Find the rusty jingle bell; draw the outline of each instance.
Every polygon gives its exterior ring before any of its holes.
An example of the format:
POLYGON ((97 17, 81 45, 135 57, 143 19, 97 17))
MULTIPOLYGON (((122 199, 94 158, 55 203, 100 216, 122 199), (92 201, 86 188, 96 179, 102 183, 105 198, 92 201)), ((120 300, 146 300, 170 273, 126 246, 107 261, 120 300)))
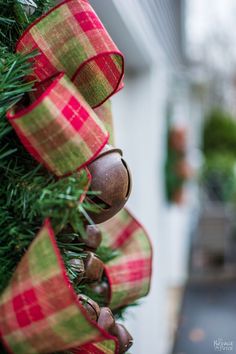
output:
POLYGON ((77 257, 78 258, 74 258, 70 259, 70 263, 72 270, 77 274, 76 279, 74 279, 75 283, 80 283, 83 279, 85 275, 85 269, 83 260, 77 257))
POLYGON ((84 275, 86 282, 92 282, 101 281, 104 269, 104 265, 103 262, 92 252, 88 251, 84 253, 86 253, 86 257, 84 261, 85 269, 85 275, 84 275))
POLYGON ((87 225, 86 228, 86 233, 87 237, 85 239, 85 236, 82 240, 87 248, 95 251, 100 245, 102 241, 102 234, 99 228, 95 225, 87 225))
POLYGON ((123 325, 119 323, 115 323, 115 325, 110 329, 110 333, 118 339, 119 345, 119 354, 121 354, 126 353, 133 343, 133 339, 129 332, 127 330, 123 325))
POLYGON ((100 308, 98 304, 93 300, 87 296, 85 295, 80 294, 78 298, 81 304, 85 310, 89 318, 94 321, 97 321, 99 317, 100 313, 100 308))
POLYGON ((94 282, 89 285, 90 289, 100 297, 103 299, 104 304, 108 304, 109 303, 110 295, 110 287, 107 281, 105 279, 98 282, 94 282))
POLYGON ((87 196, 88 201, 96 206, 98 212, 90 212, 89 214, 95 224, 98 224, 104 222, 112 217, 123 208, 129 197, 131 190, 131 175, 128 167, 122 156, 122 151, 109 145, 105 145, 105 146, 99 155, 87 166, 92 178, 90 189, 95 192, 99 192, 99 194, 87 196))
POLYGON ((97 321, 98 325, 104 329, 109 332, 114 326, 115 324, 115 319, 110 308, 106 307, 101 307, 100 310, 100 314, 97 321))

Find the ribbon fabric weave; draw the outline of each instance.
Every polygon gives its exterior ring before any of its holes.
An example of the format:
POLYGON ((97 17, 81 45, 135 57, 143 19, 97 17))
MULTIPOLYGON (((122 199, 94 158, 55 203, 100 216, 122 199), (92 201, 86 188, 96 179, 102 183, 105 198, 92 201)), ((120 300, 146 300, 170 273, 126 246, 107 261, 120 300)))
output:
POLYGON ((112 107, 111 100, 108 100, 100 106, 94 109, 95 112, 104 125, 106 129, 109 134, 109 144, 114 146, 115 144, 113 124, 112 111, 112 107))
POLYGON ((71 353, 76 354, 113 354, 114 352, 114 342, 113 344, 111 340, 109 341, 104 341, 97 343, 89 343, 72 350, 71 349, 71 353))

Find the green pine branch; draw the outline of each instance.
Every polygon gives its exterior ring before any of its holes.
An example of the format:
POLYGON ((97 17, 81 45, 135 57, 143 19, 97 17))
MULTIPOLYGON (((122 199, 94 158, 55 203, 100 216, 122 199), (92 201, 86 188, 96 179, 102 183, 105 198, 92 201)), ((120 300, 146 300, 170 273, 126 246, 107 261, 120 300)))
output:
POLYGON ((24 81, 26 75, 29 75, 31 72, 31 65, 29 61, 30 58, 34 57, 37 53, 33 53, 26 55, 17 54, 7 51, 6 47, 0 47, 0 113, 1 125, 6 123, 1 118, 5 115, 7 110, 9 109, 20 100, 21 100, 26 93, 32 90, 33 83, 24 81))
POLYGON ((15 48, 16 43, 18 39, 26 28, 36 19, 45 13, 56 4, 54 0, 34 0, 37 7, 36 8, 29 6, 25 5, 19 0, 0 0, 0 45, 6 47, 9 51, 13 52, 15 48))

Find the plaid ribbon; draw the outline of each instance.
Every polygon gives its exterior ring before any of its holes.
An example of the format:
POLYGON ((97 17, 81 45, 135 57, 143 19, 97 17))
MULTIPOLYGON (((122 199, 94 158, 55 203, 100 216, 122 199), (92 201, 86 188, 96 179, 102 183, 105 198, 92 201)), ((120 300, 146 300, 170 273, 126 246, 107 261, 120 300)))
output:
POLYGON ((18 354, 30 354, 47 353, 69 349, 90 343, 102 342, 97 344, 101 349, 100 353, 113 353, 117 351, 116 346, 116 339, 100 328, 88 318, 85 312, 78 301, 74 292, 68 280, 64 266, 49 221, 46 221, 43 227, 20 262, 10 283, 3 293, 0 298, 0 335, 9 351, 18 354))
POLYGON ((114 354, 114 342, 110 341, 105 341, 97 343, 89 343, 72 350, 71 349, 71 353, 76 354, 114 354))
POLYGON ((8 118, 26 149, 31 153, 33 157, 58 176, 62 176, 71 173, 85 165, 97 155, 104 146, 108 139, 108 135, 103 125, 94 112, 68 78, 63 73, 58 75, 41 96, 29 107, 17 113, 12 112, 8 112, 8 118))
POLYGON ((111 100, 108 100, 100 106, 94 109, 95 112, 104 125, 106 129, 109 134, 109 144, 113 145, 113 147, 115 143, 114 140, 114 134, 113 123, 111 106, 111 100))
POLYGON ((111 297, 109 306, 113 309, 127 305, 146 295, 149 291, 151 278, 152 266, 152 249, 150 241, 146 232, 140 224, 131 214, 127 209, 123 209, 114 217, 100 226, 103 233, 103 244, 112 248, 120 251, 120 254, 106 265, 106 272, 109 282, 111 290, 111 297))
POLYGON ((121 81, 124 73, 124 61, 123 56, 114 43, 89 3, 83 0, 67 0, 57 6, 37 20, 27 29, 19 40, 16 49, 17 52, 29 53, 34 50, 39 50, 39 55, 32 59, 34 64, 34 74, 33 78, 40 82, 44 81, 52 77, 59 72, 65 72, 78 88, 85 99, 92 107, 99 106, 122 87, 121 81))
MULTIPOLYGON (((111 95, 123 87, 122 77, 124 68, 123 57, 111 39, 89 4, 86 0, 67 0, 50 11, 27 29, 17 44, 17 52, 28 53, 37 48, 39 55, 33 59, 34 63, 33 77, 36 81, 36 91, 31 96, 33 103, 25 110, 8 113, 8 118, 27 150, 41 163, 58 176, 64 176, 84 166, 98 154, 108 140, 105 128, 111 133, 110 142, 113 138, 112 118, 110 102, 105 102, 111 95), (91 108, 99 107, 94 112, 91 108)), ((79 303, 65 273, 64 268, 49 221, 47 221, 20 262, 9 285, 0 297, 0 335, 10 352, 22 354, 47 353, 69 349, 75 354, 112 354, 117 351, 117 340, 88 319, 85 312, 79 303)), ((114 218, 102 225, 104 244, 120 251, 120 255, 106 265, 106 271, 111 289, 110 308, 116 308, 126 305, 147 294, 150 286, 152 250, 146 232, 127 210, 123 210, 114 218)))

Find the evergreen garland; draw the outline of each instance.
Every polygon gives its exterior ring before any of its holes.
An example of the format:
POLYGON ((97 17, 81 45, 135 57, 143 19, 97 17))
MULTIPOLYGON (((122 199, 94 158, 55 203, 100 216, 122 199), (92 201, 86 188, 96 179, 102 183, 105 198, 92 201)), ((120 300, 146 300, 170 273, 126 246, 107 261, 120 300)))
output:
MULTIPOLYGON (((81 175, 79 179, 76 174, 59 180, 31 157, 22 145, 11 126, 6 118, 6 113, 12 106, 21 101, 27 101, 27 94, 33 90, 33 82, 27 82, 23 79, 31 73, 30 58, 38 54, 34 52, 26 55, 14 53, 16 42, 27 26, 44 13, 54 6, 54 0, 33 0, 37 7, 33 8, 29 5, 31 1, 23 0, 0 0, 0 145, 0 280, 0 293, 4 290, 14 272, 17 265, 41 227, 44 219, 49 216, 57 238, 57 242, 66 266, 68 276, 77 294, 82 293, 90 297, 101 306, 105 305, 104 300, 94 293, 86 283, 76 284, 77 270, 71 263, 71 258, 81 258, 85 256, 83 246, 78 240, 85 235, 84 224, 88 210, 97 211, 86 200, 78 204, 85 187, 86 176, 81 175), (67 225, 72 226, 73 231, 68 231, 67 225)), ((106 263, 118 255, 118 251, 114 251, 101 245, 95 253, 106 263)), ((114 313, 116 318, 124 318, 124 314, 127 307, 123 307, 114 313)), ((1 343, 0 344, 0 353, 6 353, 1 343)))
MULTIPOLYGON (((33 82, 25 83, 24 78, 31 73, 30 57, 37 55, 37 52, 26 55, 17 54, 13 52, 15 44, 25 27, 53 6, 54 1, 48 0, 36 0, 37 7, 34 11, 20 1, 14 0, 0 1, 0 135, 0 280, 0 293, 5 288, 13 273, 19 261, 40 229, 45 218, 50 217, 54 230, 58 237, 58 245, 60 249, 71 281, 76 277, 75 271, 70 263, 71 257, 84 257, 83 246, 76 241, 72 242, 76 237, 85 236, 84 223, 87 216, 87 210, 97 211, 93 206, 86 201, 79 203, 86 181, 86 175, 78 177, 76 174, 59 180, 34 160, 24 148, 5 117, 7 111, 20 100, 27 100, 27 93, 32 92, 33 82), (69 223, 75 232, 69 236, 66 228, 69 223)), ((106 262, 115 257, 118 253, 101 246, 98 252, 102 260, 106 262)), ((75 286, 77 292, 89 293, 93 297, 90 290, 86 290, 86 285, 75 286)))

